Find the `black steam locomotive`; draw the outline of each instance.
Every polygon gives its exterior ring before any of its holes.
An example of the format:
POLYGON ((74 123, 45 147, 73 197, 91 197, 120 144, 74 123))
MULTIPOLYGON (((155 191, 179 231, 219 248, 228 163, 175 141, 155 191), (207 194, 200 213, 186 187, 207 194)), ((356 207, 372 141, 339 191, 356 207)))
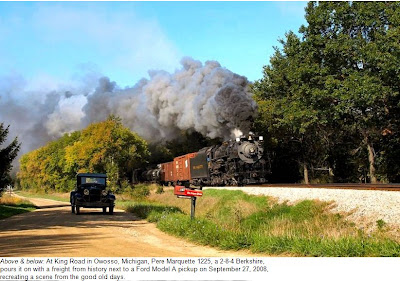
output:
POLYGON ((134 171, 134 182, 156 182, 167 185, 170 184, 201 186, 217 186, 230 185, 261 184, 266 182, 266 176, 270 173, 269 161, 263 159, 264 152, 262 144, 264 138, 251 133, 247 136, 242 136, 238 137, 234 140, 227 141, 219 145, 203 148, 197 152, 177 157, 171 162, 159 164, 157 168, 143 171, 139 170, 134 171))
POLYGON ((242 136, 230 141, 226 142, 219 146, 206 147, 200 150, 195 157, 191 159, 191 176, 193 184, 199 186, 237 185, 250 184, 265 183, 267 173, 266 162, 263 158, 262 136, 258 137, 250 133, 247 137, 242 136))

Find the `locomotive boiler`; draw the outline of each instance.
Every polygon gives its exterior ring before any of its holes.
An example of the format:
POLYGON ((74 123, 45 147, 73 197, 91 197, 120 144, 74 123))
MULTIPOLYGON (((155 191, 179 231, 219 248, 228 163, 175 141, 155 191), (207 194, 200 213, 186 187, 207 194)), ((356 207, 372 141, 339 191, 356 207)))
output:
POLYGON ((266 177, 269 172, 265 159, 263 159, 263 137, 249 133, 249 135, 237 137, 235 140, 230 140, 218 145, 203 148, 197 152, 191 153, 176 157, 170 162, 158 164, 156 169, 138 170, 134 171, 134 183, 143 181, 148 182, 157 182, 164 185, 183 185, 187 187, 191 185, 196 187, 209 186, 261 184, 266 182, 266 177))
POLYGON ((206 147, 200 150, 190 163, 191 177, 191 184, 198 186, 238 185, 265 183, 267 172, 266 162, 263 158, 263 137, 251 133, 247 136, 241 136, 233 140, 226 142, 219 146, 206 147))

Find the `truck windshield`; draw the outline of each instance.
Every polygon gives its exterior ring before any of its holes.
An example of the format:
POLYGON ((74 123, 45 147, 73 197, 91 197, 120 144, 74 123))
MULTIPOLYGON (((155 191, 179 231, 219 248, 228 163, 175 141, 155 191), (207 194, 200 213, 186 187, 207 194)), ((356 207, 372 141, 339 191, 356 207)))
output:
POLYGON ((89 177, 82 177, 81 180, 81 184, 91 183, 95 183, 105 185, 106 178, 105 180, 105 178, 89 177))

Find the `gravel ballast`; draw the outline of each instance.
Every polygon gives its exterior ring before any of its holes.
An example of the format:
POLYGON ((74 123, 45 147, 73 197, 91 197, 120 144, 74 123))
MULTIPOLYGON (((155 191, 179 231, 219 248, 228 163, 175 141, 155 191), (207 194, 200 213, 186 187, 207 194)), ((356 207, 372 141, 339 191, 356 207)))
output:
POLYGON ((279 187, 221 187, 230 190, 241 190, 246 193, 254 195, 262 195, 275 197, 281 203, 286 201, 290 204, 303 200, 312 199, 329 202, 334 201, 335 206, 331 211, 342 213, 351 213, 348 219, 355 222, 361 227, 371 230, 375 228, 378 220, 382 220, 390 226, 399 229, 400 227, 400 192, 392 191, 360 190, 327 189, 321 188, 301 188, 279 187))

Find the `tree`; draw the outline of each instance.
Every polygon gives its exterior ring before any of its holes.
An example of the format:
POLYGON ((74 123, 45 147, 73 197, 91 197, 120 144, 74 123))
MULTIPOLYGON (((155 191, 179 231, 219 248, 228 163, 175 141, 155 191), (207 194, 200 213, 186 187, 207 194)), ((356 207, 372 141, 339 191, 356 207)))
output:
POLYGON ((208 138, 197 132, 190 130, 182 130, 176 139, 172 140, 166 142, 165 147, 170 153, 172 157, 170 161, 172 161, 172 158, 178 156, 198 151, 202 148, 218 144, 222 141, 219 138, 213 139, 208 138))
MULTIPOLYGON (((0 194, 1 194, 7 185, 11 183, 11 179, 10 172, 12 168, 12 162, 16 157, 20 148, 20 144, 16 137, 9 145, 3 148, 0 147, 0 194)), ((6 141, 7 136, 9 132, 9 126, 5 127, 3 123, 0 123, 0 146, 6 141)))
POLYGON ((20 159, 20 170, 17 174, 17 178, 21 187, 24 189, 32 189, 38 191, 60 191, 60 192, 73 190, 76 182, 76 171, 67 167, 66 152, 66 148, 72 145, 80 139, 81 134, 80 131, 66 134, 57 140, 50 142, 44 146, 23 155, 20 159))
POLYGON ((43 191, 53 190, 60 191, 72 190, 76 180, 76 173, 83 172, 107 173, 110 187, 114 189, 121 189, 121 182, 131 180, 133 169, 140 167, 147 163, 147 159, 149 155, 146 142, 127 128, 123 126, 120 119, 114 116, 110 116, 106 121, 92 124, 80 132, 75 132, 65 135, 59 139, 48 144, 36 150, 30 152, 22 156, 20 160, 20 170, 18 177, 21 187, 25 189, 35 189, 43 191))
POLYGON ((66 165, 68 169, 77 172, 90 172, 107 173, 111 184, 115 189, 119 187, 122 178, 128 179, 132 177, 132 173, 133 169, 141 167, 146 164, 149 154, 146 142, 133 132, 123 126, 120 119, 114 116, 110 116, 106 121, 92 124, 82 131, 80 139, 72 145, 66 148, 66 165))
MULTIPOLYGON (((377 163, 389 163, 387 149, 399 149, 392 144, 398 143, 399 98, 400 76, 398 65, 400 65, 400 2, 310 2, 307 7, 305 17, 309 25, 300 27, 301 39, 292 32, 287 33, 285 40, 280 41, 283 46, 282 50, 277 49, 271 60, 271 65, 264 68, 264 78, 255 84, 256 97, 261 101, 269 100, 278 111, 269 123, 269 127, 285 128, 293 138, 301 141, 299 160, 304 156, 307 162, 312 154, 334 166, 339 162, 335 157, 335 150, 350 146, 353 153, 347 152, 347 156, 365 155, 354 152, 362 150, 366 151, 368 166, 368 176, 371 183, 377 182, 378 178, 388 178, 387 170, 379 169, 381 174, 377 174, 377 163), (351 145, 343 142, 350 139, 351 145)), ((307 163, 303 168, 306 175, 307 163)))
POLYGON ((325 165, 327 160, 330 130, 327 119, 329 115, 326 109, 326 100, 320 97, 324 82, 322 75, 318 75, 318 66, 313 62, 312 55, 304 46, 300 39, 292 31, 286 35, 286 41, 279 40, 284 45, 282 53, 277 47, 271 61, 271 65, 264 67, 264 78, 254 84, 253 89, 260 108, 260 113, 257 122, 259 127, 264 127, 276 141, 280 147, 285 146, 285 150, 296 151, 296 159, 303 172, 304 183, 309 184, 309 169, 315 166, 325 165))

